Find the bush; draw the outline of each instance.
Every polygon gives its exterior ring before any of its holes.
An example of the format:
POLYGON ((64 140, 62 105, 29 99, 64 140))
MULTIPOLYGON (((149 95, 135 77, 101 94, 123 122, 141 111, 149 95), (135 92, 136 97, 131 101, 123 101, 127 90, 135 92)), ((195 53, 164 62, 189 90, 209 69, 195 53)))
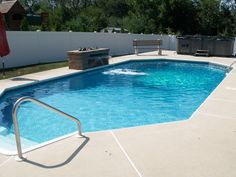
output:
POLYGON ((48 29, 47 30, 47 25, 46 24, 42 24, 40 29, 42 30, 40 31, 47 31, 48 29))
POLYGON ((30 26, 28 21, 25 16, 21 22, 21 26, 20 24, 21 31, 29 31, 30 30, 30 26))

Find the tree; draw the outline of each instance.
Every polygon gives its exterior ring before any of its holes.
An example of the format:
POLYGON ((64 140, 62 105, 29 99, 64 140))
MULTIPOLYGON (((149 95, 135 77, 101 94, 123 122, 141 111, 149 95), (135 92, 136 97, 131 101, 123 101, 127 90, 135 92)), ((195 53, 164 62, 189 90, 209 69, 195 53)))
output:
POLYGON ((130 32, 135 33, 144 33, 145 31, 147 19, 144 15, 138 15, 131 13, 125 18, 124 17, 123 23, 125 28, 127 28, 130 32))
POLYGON ((218 29, 220 22, 221 24, 220 17, 220 1, 218 0, 200 0, 198 5, 197 10, 198 23, 200 27, 200 34, 207 35, 217 35, 218 33, 218 29))
POLYGON ((41 11, 42 12, 49 12, 49 26, 51 30, 63 30, 84 31, 98 31, 101 29, 108 27, 119 27, 123 29, 127 29, 133 33, 149 33, 184 34, 222 35, 227 36, 236 35, 236 0, 144 0, 68 0, 53 0, 56 2, 56 6, 51 6, 50 0, 32 0, 32 5, 25 3, 28 0, 19 0, 27 6, 30 6, 34 13, 41 11))
POLYGON ((33 14, 37 12, 40 8, 40 0, 19 0, 21 4, 25 7, 28 13, 33 14))
POLYGON ((50 29, 52 29, 54 31, 59 31, 63 30, 64 26, 63 27, 64 22, 63 17, 63 12, 62 8, 57 8, 53 10, 50 10, 49 13, 49 25, 50 29))
POLYGON ((165 33, 168 31, 172 31, 175 33, 179 32, 183 34, 195 34, 196 30, 196 8, 194 2, 189 0, 163 0, 161 5, 160 6, 159 10, 160 10, 159 16, 160 24, 160 30, 164 32, 165 33))
POLYGON ((222 1, 220 15, 220 20, 221 22, 219 26, 219 34, 222 36, 234 36, 236 33, 236 3, 232 2, 232 0, 228 0, 223 2, 222 1))
POLYGON ((106 16, 107 17, 108 17, 112 16, 121 18, 125 17, 128 13, 129 9, 129 6, 126 1, 128 0, 100 0, 96 2, 97 6, 103 10, 106 16))
POLYGON ((100 8, 94 6, 90 6, 86 8, 85 7, 82 11, 81 9, 81 12, 79 16, 80 17, 88 18, 89 24, 87 25, 90 25, 90 30, 88 31, 99 31, 104 28, 107 27, 107 23, 104 11, 100 8))

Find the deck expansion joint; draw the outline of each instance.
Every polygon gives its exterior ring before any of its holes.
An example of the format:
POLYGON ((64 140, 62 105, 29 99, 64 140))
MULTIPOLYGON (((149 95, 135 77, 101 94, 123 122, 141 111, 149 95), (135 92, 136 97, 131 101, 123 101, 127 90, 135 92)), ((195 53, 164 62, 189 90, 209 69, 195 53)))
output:
POLYGON ((10 157, 1 163, 0 164, 0 168, 6 164, 7 162, 11 160, 13 156, 10 156, 10 157))
POLYGON ((110 132, 112 136, 116 142, 120 149, 123 153, 129 162, 132 167, 138 175, 139 177, 143 177, 143 176, 137 168, 134 163, 131 159, 128 154, 124 148, 121 144, 117 137, 114 133, 115 132, 111 131, 110 132))

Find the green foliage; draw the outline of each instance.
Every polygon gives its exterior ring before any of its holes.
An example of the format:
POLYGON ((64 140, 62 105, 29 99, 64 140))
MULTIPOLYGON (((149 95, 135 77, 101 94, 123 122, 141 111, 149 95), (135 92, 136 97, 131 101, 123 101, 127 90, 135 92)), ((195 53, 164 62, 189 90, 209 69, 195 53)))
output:
POLYGON ((95 7, 91 7, 93 6, 85 8, 84 8, 81 12, 79 17, 82 18, 86 18, 88 23, 87 24, 90 29, 88 30, 91 31, 99 31, 104 28, 108 26, 107 25, 105 14, 104 12, 101 8, 95 7))
POLYGON ((125 31, 122 25, 121 29, 121 33, 125 33, 125 31))
POLYGON ((233 36, 233 34, 236 34, 236 13, 235 9, 236 7, 236 3, 234 4, 228 4, 226 0, 221 6, 220 19, 221 22, 218 27, 218 31, 220 35, 220 36, 227 37, 233 36))
POLYGON ((30 26, 28 21, 26 17, 22 19, 24 20, 21 21, 21 26, 20 24, 21 31, 29 31, 30 30, 30 26))
POLYGON ((144 15, 140 15, 130 14, 129 16, 124 19, 123 23, 125 28, 127 28, 130 32, 135 33, 144 33, 146 26, 146 17, 144 15))
MULTIPOLYGON (((66 31, 70 30, 77 31, 99 31, 102 29, 110 27, 119 27, 123 33, 126 28, 132 33, 144 33, 148 34, 153 33, 176 34, 180 35, 185 34, 219 35, 224 36, 232 36, 236 34, 236 1, 230 0, 69 0, 53 0, 57 3, 53 9, 48 0, 43 0, 39 1, 35 1, 30 9, 34 14, 41 12, 49 12, 49 23, 48 30, 57 31, 66 31)), ((27 4, 25 0, 20 0, 27 8, 27 4)), ((41 29, 45 27, 42 26, 41 29)))
POLYGON ((50 10, 49 13, 49 25, 51 30, 54 31, 61 31, 63 28, 63 12, 61 8, 58 8, 54 10, 50 10))
POLYGON ((85 17, 81 17, 79 18, 73 19, 69 21, 66 25, 67 26, 67 30, 78 31, 92 31, 88 29, 90 29, 89 20, 85 17))
POLYGON ((42 24, 40 30, 43 31, 47 31, 47 25, 46 24, 42 24))
POLYGON ((218 33, 218 27, 221 22, 220 19, 220 10, 219 12, 220 6, 220 1, 216 0, 201 0, 199 1, 198 12, 198 18, 200 26, 200 33, 204 35, 217 35, 218 33))
POLYGON ((127 2, 127 0, 98 0, 97 3, 99 8, 100 8, 105 12, 106 16, 112 16, 121 18, 126 16, 128 13, 130 7, 129 6, 127 2))

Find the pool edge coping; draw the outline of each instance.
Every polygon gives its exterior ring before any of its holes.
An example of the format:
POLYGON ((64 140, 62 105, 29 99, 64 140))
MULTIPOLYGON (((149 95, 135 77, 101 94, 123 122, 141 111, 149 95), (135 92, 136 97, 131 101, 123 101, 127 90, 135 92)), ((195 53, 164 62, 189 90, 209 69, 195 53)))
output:
MULTIPOLYGON (((25 87, 33 85, 40 83, 47 82, 53 80, 71 76, 92 71, 97 70, 108 67, 117 65, 128 62, 137 61, 146 61, 151 60, 149 61, 156 60, 168 60, 186 62, 205 63, 222 66, 228 68, 230 65, 222 63, 209 61, 208 60, 204 61, 201 60, 197 61, 190 58, 184 58, 184 60, 178 59, 180 58, 169 57, 165 57, 159 56, 161 57, 156 58, 153 56, 145 56, 145 59, 139 58, 136 57, 142 57, 140 54, 139 56, 132 58, 125 59, 124 61, 120 61, 107 65, 89 69, 87 70, 79 70, 73 73, 69 73, 62 75, 57 76, 53 76, 47 79, 43 79, 38 81, 31 81, 30 83, 26 83, 20 84, 16 86, 8 87, 0 93, 0 97, 7 91, 12 90, 18 88, 25 87)), ((128 129, 133 128, 147 126, 155 126, 165 124, 174 124, 182 122, 184 122, 192 120, 195 115, 198 111, 215 91, 216 89, 222 85, 222 82, 233 72, 229 72, 226 76, 208 96, 199 106, 192 114, 188 119, 176 121, 160 123, 144 125, 114 129, 97 131, 93 132, 86 132, 85 134, 95 133, 100 132, 106 132, 116 130, 128 129)), ((37 149, 62 140, 70 137, 76 134, 76 132, 75 132, 68 134, 43 143, 41 143, 37 145, 27 149, 22 152, 25 153, 36 150, 37 149)), ((8 151, 8 153, 5 153, 0 150, 0 154, 7 156, 12 156, 18 154, 16 152, 12 153, 8 151)), ((232 67, 231 70, 232 71, 236 68, 232 67)), ((202 59, 203 57, 199 58, 202 59)), ((33 73, 36 74, 38 73, 33 73)))

